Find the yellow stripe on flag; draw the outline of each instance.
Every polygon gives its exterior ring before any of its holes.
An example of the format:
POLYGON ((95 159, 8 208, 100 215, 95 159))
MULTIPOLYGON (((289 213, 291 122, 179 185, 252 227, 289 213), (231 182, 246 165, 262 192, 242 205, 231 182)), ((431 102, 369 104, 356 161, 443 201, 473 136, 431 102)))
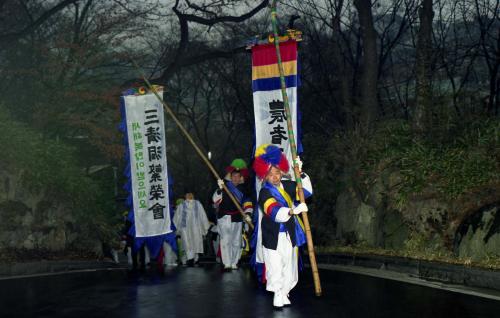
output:
MULTIPOLYGON (((280 77, 279 69, 277 64, 269 64, 271 65, 255 66, 252 67, 252 80, 262 79, 267 78, 280 77)), ((297 75, 297 61, 290 61, 282 63, 284 72, 284 76, 297 75)))

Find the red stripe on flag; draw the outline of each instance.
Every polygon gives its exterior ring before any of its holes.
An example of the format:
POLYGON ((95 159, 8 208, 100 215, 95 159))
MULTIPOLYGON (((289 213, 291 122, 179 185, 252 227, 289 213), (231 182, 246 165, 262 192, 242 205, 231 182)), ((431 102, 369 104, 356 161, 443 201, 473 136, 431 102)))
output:
MULTIPOLYGON (((257 45, 252 48, 252 66, 257 66, 274 64, 278 64, 275 46, 274 44, 266 44, 264 45, 257 45)), ((282 62, 292 61, 297 60, 297 41, 288 41, 284 43, 280 43, 280 51, 282 62)))

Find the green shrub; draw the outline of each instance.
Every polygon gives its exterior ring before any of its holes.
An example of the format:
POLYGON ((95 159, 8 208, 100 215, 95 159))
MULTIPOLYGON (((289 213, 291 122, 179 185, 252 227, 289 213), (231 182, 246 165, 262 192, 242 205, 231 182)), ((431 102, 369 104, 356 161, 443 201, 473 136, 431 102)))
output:
POLYGON ((414 138, 409 124, 404 121, 387 121, 380 124, 370 136, 363 136, 354 131, 337 138, 332 147, 338 147, 343 144, 355 145, 350 147, 351 154, 344 154, 346 164, 359 164, 359 174, 364 180, 364 184, 369 182, 380 175, 381 170, 389 167, 398 169, 404 178, 399 191, 402 202, 411 194, 419 193, 427 187, 431 187, 449 199, 455 198, 471 189, 487 183, 500 181, 500 120, 492 118, 474 118, 467 122, 456 123, 445 132, 441 132, 443 138, 423 140, 414 138))

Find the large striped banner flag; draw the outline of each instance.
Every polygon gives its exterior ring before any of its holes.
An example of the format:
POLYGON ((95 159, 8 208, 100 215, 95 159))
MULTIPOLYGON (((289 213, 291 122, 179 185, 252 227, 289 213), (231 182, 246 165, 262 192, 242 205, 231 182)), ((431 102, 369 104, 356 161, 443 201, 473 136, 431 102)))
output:
MULTIPOLYGON (((291 147, 288 132, 286 115, 281 88, 280 75, 275 45, 271 44, 256 45, 252 47, 252 84, 254 105, 255 127, 255 147, 265 144, 273 144, 282 149, 290 164, 289 176, 294 179, 291 147)), ((300 138, 300 121, 298 109, 297 90, 299 82, 298 78, 297 43, 294 39, 280 44, 280 51, 284 73, 294 135, 296 139, 297 153, 302 153, 300 138)), ((255 251, 252 257, 251 262, 261 283, 265 281, 265 270, 262 249, 262 234, 260 230, 262 215, 257 203, 258 213, 253 214, 258 217, 251 244, 255 251)), ((258 194, 261 186, 260 182, 256 179, 256 193, 258 194)))
POLYGON ((129 192, 129 204, 133 213, 133 221, 135 230, 136 246, 146 243, 152 255, 156 255, 162 245, 168 233, 172 232, 170 215, 167 167, 166 147, 164 123, 164 116, 162 104, 152 92, 148 92, 143 88, 138 89, 131 89, 124 92, 121 98, 123 122, 121 128, 125 135, 127 167, 126 174, 129 179, 128 185, 126 187, 129 192))
MULTIPOLYGON (((280 77, 275 45, 271 43, 272 44, 256 45, 252 47, 252 84, 254 105, 255 127, 255 145, 257 146, 264 144, 274 144, 282 149, 291 164, 292 154, 289 141, 286 116, 282 95, 280 77)), ((285 79, 287 96, 288 96, 291 115, 294 132, 294 136, 299 139, 297 130, 298 126, 297 95, 298 78, 297 55, 297 41, 290 40, 280 44, 280 50, 285 79)), ((296 140, 298 153, 302 152, 300 140, 296 140)))

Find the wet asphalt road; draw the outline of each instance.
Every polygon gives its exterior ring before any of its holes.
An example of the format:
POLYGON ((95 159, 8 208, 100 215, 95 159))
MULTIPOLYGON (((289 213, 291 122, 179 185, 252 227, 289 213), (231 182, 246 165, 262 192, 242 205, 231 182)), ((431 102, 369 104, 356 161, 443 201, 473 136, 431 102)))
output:
POLYGON ((121 270, 77 273, 7 280, 0 280, 0 317, 121 317, 268 317, 426 317, 500 317, 500 301, 496 301, 414 285, 348 273, 325 270, 320 271, 323 290, 323 296, 319 298, 314 297, 311 273, 307 270, 301 274, 299 283, 291 293, 292 306, 279 311, 273 310, 272 295, 258 286, 250 269, 246 268, 223 274, 218 265, 206 264, 200 268, 179 267, 166 270, 164 276, 152 271, 139 276, 129 274, 121 270))

